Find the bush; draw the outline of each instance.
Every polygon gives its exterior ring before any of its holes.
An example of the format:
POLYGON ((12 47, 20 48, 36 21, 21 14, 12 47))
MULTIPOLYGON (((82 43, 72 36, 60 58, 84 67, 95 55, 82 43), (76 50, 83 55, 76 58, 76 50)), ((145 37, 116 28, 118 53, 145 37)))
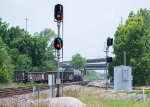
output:
POLYGON ((6 47, 2 41, 1 37, 0 39, 0 83, 7 83, 11 80, 12 74, 12 69, 13 67, 11 63, 12 61, 11 62, 11 57, 9 56, 7 52, 6 47))

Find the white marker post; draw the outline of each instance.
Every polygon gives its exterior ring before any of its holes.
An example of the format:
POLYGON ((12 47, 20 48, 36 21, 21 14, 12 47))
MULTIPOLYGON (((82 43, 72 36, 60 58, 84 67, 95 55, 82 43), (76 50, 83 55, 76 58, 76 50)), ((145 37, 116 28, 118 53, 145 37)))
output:
POLYGON ((37 94, 36 93, 36 86, 33 86, 33 95, 37 94))
POLYGON ((50 87, 50 96, 52 99, 53 95, 53 91, 54 79, 55 81, 54 75, 48 75, 48 84, 50 87))

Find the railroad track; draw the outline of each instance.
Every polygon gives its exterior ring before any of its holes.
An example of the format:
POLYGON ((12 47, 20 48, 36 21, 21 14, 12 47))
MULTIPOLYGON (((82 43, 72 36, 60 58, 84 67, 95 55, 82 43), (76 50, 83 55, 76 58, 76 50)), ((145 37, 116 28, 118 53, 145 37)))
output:
POLYGON ((11 97, 15 95, 19 95, 24 94, 31 93, 34 91, 32 90, 37 90, 41 91, 49 89, 49 86, 47 85, 39 85, 35 86, 35 89, 32 88, 34 87, 29 86, 31 87, 27 86, 29 87, 25 87, 11 88, 0 88, 0 98, 11 97))
MULTIPOLYGON (((38 89, 40 91, 46 90, 50 88, 50 86, 48 85, 36 85, 38 86, 34 86, 34 88, 30 86, 26 87, 11 88, 0 88, 0 98, 11 97, 15 95, 20 95, 29 93, 33 93, 33 90, 36 90, 37 93, 38 89)), ((74 82, 64 83, 64 86, 75 85, 83 85, 83 86, 88 84, 90 81, 80 81, 78 82, 74 82)), ((55 85, 54 88, 56 88, 55 85)))
POLYGON ((77 82, 72 82, 64 83, 64 86, 73 85, 80 85, 84 86, 88 84, 88 83, 92 81, 79 81, 77 82))
MULTIPOLYGON (((33 93, 33 90, 40 91, 46 90, 50 88, 49 85, 38 85, 34 87, 34 88, 30 86, 31 87, 27 86, 29 87, 25 87, 11 88, 0 88, 0 98, 11 97, 15 95, 20 95, 29 93, 33 93)), ((87 84, 92 81, 80 81, 78 82, 72 82, 64 83, 64 86, 75 85, 80 85, 90 87, 104 88, 106 87, 95 86, 91 86, 87 84)), ((133 87, 133 90, 144 90, 142 89, 146 90, 150 90, 150 87, 133 87)), ((113 89, 113 87, 108 87, 111 89, 113 89)), ((55 86, 54 87, 55 89, 55 86)))

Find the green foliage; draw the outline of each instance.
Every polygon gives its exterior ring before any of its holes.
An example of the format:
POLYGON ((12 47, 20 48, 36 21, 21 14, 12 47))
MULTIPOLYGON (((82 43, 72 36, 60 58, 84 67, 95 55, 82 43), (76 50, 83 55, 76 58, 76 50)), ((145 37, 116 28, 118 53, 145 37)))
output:
MULTIPOLYGON (((131 94, 132 93, 139 94, 143 94, 143 90, 130 90, 132 91, 127 90, 124 90, 120 91, 115 92, 115 94, 118 93, 126 93, 131 94)), ((144 90, 144 94, 150 94, 150 90, 144 90)))
POLYGON ((45 70, 46 71, 47 70, 52 71, 56 69, 56 61, 50 60, 52 61, 46 61, 42 62, 42 66, 40 68, 41 70, 45 70))
POLYGON ((32 81, 26 84, 22 83, 12 83, 14 82, 4 83, 0 84, 0 87, 3 88, 13 88, 24 87, 35 86, 37 84, 33 82, 35 81, 32 81))
POLYGON ((22 54, 24 55, 19 55, 17 60, 16 60, 17 62, 16 69, 20 70, 18 69, 25 70, 29 70, 31 68, 32 64, 31 58, 28 57, 27 54, 22 54))
POLYGON ((29 35, 29 33, 28 33, 22 29, 21 29, 18 27, 13 27, 8 30, 9 33, 11 38, 9 43, 10 45, 10 53, 12 57, 13 61, 14 66, 15 64, 15 69, 18 70, 26 70, 37 71, 52 70, 56 69, 56 66, 53 53, 52 54, 53 49, 48 47, 47 48, 49 39, 52 39, 55 35, 55 33, 50 29, 45 29, 39 33, 37 33, 33 36, 29 35), (16 56, 13 55, 16 54, 16 56))
POLYGON ((7 81, 7 82, 11 79, 12 71, 13 71, 12 66, 13 65, 15 70, 30 70, 39 71, 49 70, 47 71, 55 70, 56 68, 56 63, 55 58, 53 54, 53 46, 52 44, 49 48, 48 45, 50 39, 52 43, 52 39, 56 36, 55 32, 50 29, 45 29, 39 33, 37 33, 33 36, 34 35, 31 35, 23 29, 22 30, 19 26, 15 27, 11 27, 9 28, 7 23, 6 22, 2 22, 2 19, 0 18, 0 61, 0 82, 4 82, 7 81))
POLYGON ((86 104, 87 105, 89 105, 86 107, 148 107, 149 103, 150 104, 149 100, 144 101, 146 102, 142 101, 126 100, 115 99, 111 99, 107 98, 103 95, 96 94, 92 93, 95 92, 91 90, 89 91, 85 91, 84 93, 80 93, 83 95, 80 97, 80 100, 86 104))
POLYGON ((32 81, 28 82, 27 86, 32 86, 32 87, 36 85, 37 84, 33 81, 35 80, 30 80, 32 81))
MULTIPOLYGON (((46 37, 47 39, 51 39, 55 37, 56 37, 56 36, 55 32, 50 29, 46 28, 44 30, 39 33, 39 35, 46 37)), ((36 35, 38 34, 37 32, 36 35)))
POLYGON ((11 63, 11 57, 9 56, 5 47, 6 47, 2 41, 1 36, 0 38, 0 83, 6 83, 10 81, 12 76, 12 69, 13 67, 11 63))
POLYGON ((76 53, 78 54, 73 55, 71 60, 70 63, 71 67, 75 69, 80 69, 84 68, 84 67, 86 63, 85 58, 83 58, 80 54, 76 53))
POLYGON ((99 79, 100 79, 100 73, 99 73, 95 71, 86 71, 86 75, 84 75, 83 79, 86 80, 99 79))
POLYGON ((90 87, 86 88, 81 87, 79 88, 69 88, 66 90, 64 90, 64 96, 74 97, 80 99, 85 105, 86 103, 86 107, 148 107, 149 104, 150 106, 150 100, 148 99, 147 98, 145 102, 142 100, 134 101, 136 100, 128 100, 130 99, 123 100, 119 99, 114 96, 115 94, 117 95, 118 93, 114 93, 107 91, 109 92, 102 90, 101 90, 97 88, 88 88, 90 87))
POLYGON ((113 68, 114 66, 123 65, 123 52, 125 51, 127 55, 127 61, 126 59, 127 65, 132 67, 133 75, 133 84, 136 85, 149 85, 150 83, 150 66, 149 68, 150 62, 150 29, 149 31, 150 25, 150 11, 145 9, 140 9, 136 14, 132 12, 130 13, 128 18, 125 23, 125 25, 119 25, 115 33, 115 38, 114 45, 113 45, 115 57, 112 64, 110 64, 109 69, 109 77, 113 76, 113 68))
POLYGON ((52 46, 53 46, 52 44, 49 48, 48 46, 47 48, 49 40, 54 38, 54 37, 56 34, 50 29, 44 29, 44 31, 39 32, 41 33, 36 33, 34 37, 33 36, 33 40, 32 44, 34 48, 33 47, 31 55, 32 61, 33 66, 38 68, 40 70, 49 70, 49 71, 57 69, 56 68, 56 63, 55 58, 53 54, 53 50, 52 46))
POLYGON ((8 35, 8 29, 7 31, 8 27, 8 24, 7 23, 2 21, 2 18, 0 18, 0 37, 1 37, 3 42, 6 43, 6 40, 8 39, 6 39, 8 35))

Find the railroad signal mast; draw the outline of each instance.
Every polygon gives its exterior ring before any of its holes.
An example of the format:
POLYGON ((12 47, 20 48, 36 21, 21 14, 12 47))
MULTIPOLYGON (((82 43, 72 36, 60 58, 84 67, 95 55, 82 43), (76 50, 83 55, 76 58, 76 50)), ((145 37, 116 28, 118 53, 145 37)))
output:
POLYGON ((107 73, 108 75, 107 71, 108 67, 107 68, 108 64, 108 63, 112 62, 112 57, 110 57, 108 56, 109 48, 109 47, 113 45, 113 38, 108 37, 107 40, 107 44, 105 52, 106 52, 106 67, 105 65, 106 71, 106 91, 108 88, 108 84, 107 73))
POLYGON ((58 69, 57 73, 58 71, 57 76, 56 82, 57 86, 57 90, 56 97, 59 97, 60 96, 59 91, 59 87, 61 83, 60 74, 59 70, 60 66, 59 64, 60 56, 60 51, 63 47, 63 41, 60 36, 60 30, 61 22, 63 22, 63 6, 61 4, 57 4, 55 5, 54 14, 54 21, 57 22, 58 32, 58 34, 54 41, 54 46, 56 50, 57 54, 57 58, 58 66, 57 71, 58 69))

